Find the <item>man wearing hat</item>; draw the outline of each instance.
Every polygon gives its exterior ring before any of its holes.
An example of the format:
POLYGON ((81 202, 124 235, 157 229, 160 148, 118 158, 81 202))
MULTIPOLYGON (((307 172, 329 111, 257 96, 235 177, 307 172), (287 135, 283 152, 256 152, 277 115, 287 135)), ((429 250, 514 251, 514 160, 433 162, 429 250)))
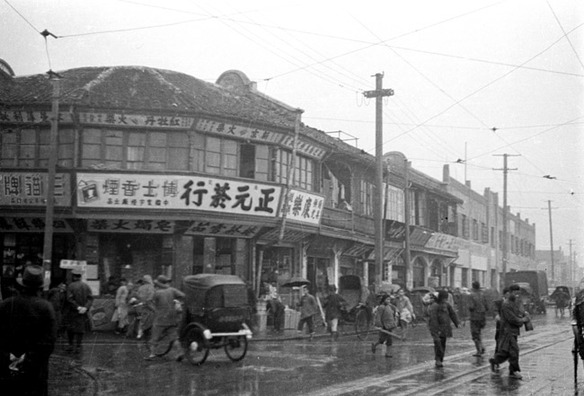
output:
POLYGON ((49 357, 53 351, 56 339, 56 322, 55 315, 52 305, 40 296, 44 281, 44 269, 36 264, 24 268, 22 277, 18 279, 17 286, 20 291, 19 295, 10 298, 0 303, 0 395, 48 395, 48 374, 49 357))
POLYGON ((519 359, 519 348, 517 339, 520 333, 520 329, 526 322, 530 321, 530 317, 521 307, 517 300, 520 293, 520 285, 514 284, 509 287, 509 297, 503 304, 501 310, 500 332, 497 349, 495 356, 489 360, 492 372, 497 372, 499 364, 509 360, 509 377, 513 379, 522 380, 522 375, 520 374, 519 359))
POLYGON ((145 360, 153 360, 170 342, 174 342, 178 337, 177 331, 180 318, 180 314, 177 310, 175 300, 184 300, 185 294, 170 286, 170 279, 164 275, 159 275, 154 282, 156 290, 153 298, 154 310, 154 320, 152 326, 152 336, 150 344, 151 354, 145 360))
POLYGON ((486 324, 486 316, 488 309, 488 303, 484 294, 480 288, 480 283, 477 281, 472 281, 472 289, 469 301, 470 323, 471 336, 476 348, 476 353, 472 356, 479 357, 485 353, 485 349, 483 345, 481 333, 486 324))
POLYGON ((82 274, 82 269, 72 269, 72 282, 67 289, 67 300, 65 310, 65 319, 67 326, 68 346, 67 350, 71 352, 77 353, 81 352, 81 348, 84 334, 86 329, 90 327, 89 316, 89 311, 93 302, 92 292, 89 286, 81 280, 82 274))

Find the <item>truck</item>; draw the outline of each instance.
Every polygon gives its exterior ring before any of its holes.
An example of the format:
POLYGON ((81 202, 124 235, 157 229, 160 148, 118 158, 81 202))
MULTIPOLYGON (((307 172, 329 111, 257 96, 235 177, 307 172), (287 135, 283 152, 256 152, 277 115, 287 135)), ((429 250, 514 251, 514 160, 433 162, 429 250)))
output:
POLYGON ((518 284, 522 290, 521 296, 526 310, 531 313, 541 313, 545 314, 546 310, 545 297, 548 297, 548 289, 547 276, 545 271, 528 270, 526 271, 520 271, 508 272, 505 276, 505 287, 508 287, 513 284, 518 284))

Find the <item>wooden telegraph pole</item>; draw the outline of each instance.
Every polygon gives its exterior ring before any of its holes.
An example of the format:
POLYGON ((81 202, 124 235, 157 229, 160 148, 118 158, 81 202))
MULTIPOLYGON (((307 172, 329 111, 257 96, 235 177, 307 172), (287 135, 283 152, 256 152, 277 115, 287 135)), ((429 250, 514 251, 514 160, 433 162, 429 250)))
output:
MULTIPOLYGON (((375 74, 376 82, 376 89, 373 91, 366 91, 363 93, 366 98, 376 98, 376 186, 374 219, 375 221, 375 256, 376 278, 376 284, 381 286, 382 278, 384 251, 383 218, 383 148, 382 110, 382 97, 391 96, 395 93, 392 89, 382 89, 383 72, 375 74)), ((391 271, 389 276, 391 277, 391 271)))
POLYGON ((493 169, 496 170, 503 170, 504 176, 503 204, 503 237, 502 246, 503 250, 502 261, 502 272, 500 282, 500 289, 502 290, 505 285, 505 277, 507 272, 509 240, 508 235, 508 218, 507 211, 508 213, 507 196, 507 175, 509 170, 517 170, 517 168, 509 169, 508 166, 507 158, 513 155, 507 154, 503 154, 499 155, 495 154, 495 156, 504 156, 504 165, 503 169, 493 169))

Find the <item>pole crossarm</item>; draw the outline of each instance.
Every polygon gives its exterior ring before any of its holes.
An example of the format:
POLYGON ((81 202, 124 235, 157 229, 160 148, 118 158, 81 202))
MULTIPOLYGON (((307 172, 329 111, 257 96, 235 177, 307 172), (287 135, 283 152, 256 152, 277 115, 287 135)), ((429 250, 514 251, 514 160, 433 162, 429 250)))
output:
POLYGON ((393 96, 394 94, 394 90, 392 89, 378 89, 380 90, 364 91, 363 94, 366 98, 376 98, 380 97, 393 96))

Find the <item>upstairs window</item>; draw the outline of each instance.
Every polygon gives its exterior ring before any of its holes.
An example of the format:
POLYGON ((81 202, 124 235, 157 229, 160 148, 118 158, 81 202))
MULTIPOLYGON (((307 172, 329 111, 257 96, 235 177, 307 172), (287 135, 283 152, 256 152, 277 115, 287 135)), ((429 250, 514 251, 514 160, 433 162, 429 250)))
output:
MULTIPOLYGON (((0 166, 5 167, 18 167, 33 168, 37 167, 46 168, 48 164, 51 153, 50 146, 50 129, 28 128, 26 129, 10 129, 0 130, 0 166)), ((73 130, 62 128, 57 135, 58 152, 57 165, 63 167, 73 167, 73 156, 74 134, 73 130)))

